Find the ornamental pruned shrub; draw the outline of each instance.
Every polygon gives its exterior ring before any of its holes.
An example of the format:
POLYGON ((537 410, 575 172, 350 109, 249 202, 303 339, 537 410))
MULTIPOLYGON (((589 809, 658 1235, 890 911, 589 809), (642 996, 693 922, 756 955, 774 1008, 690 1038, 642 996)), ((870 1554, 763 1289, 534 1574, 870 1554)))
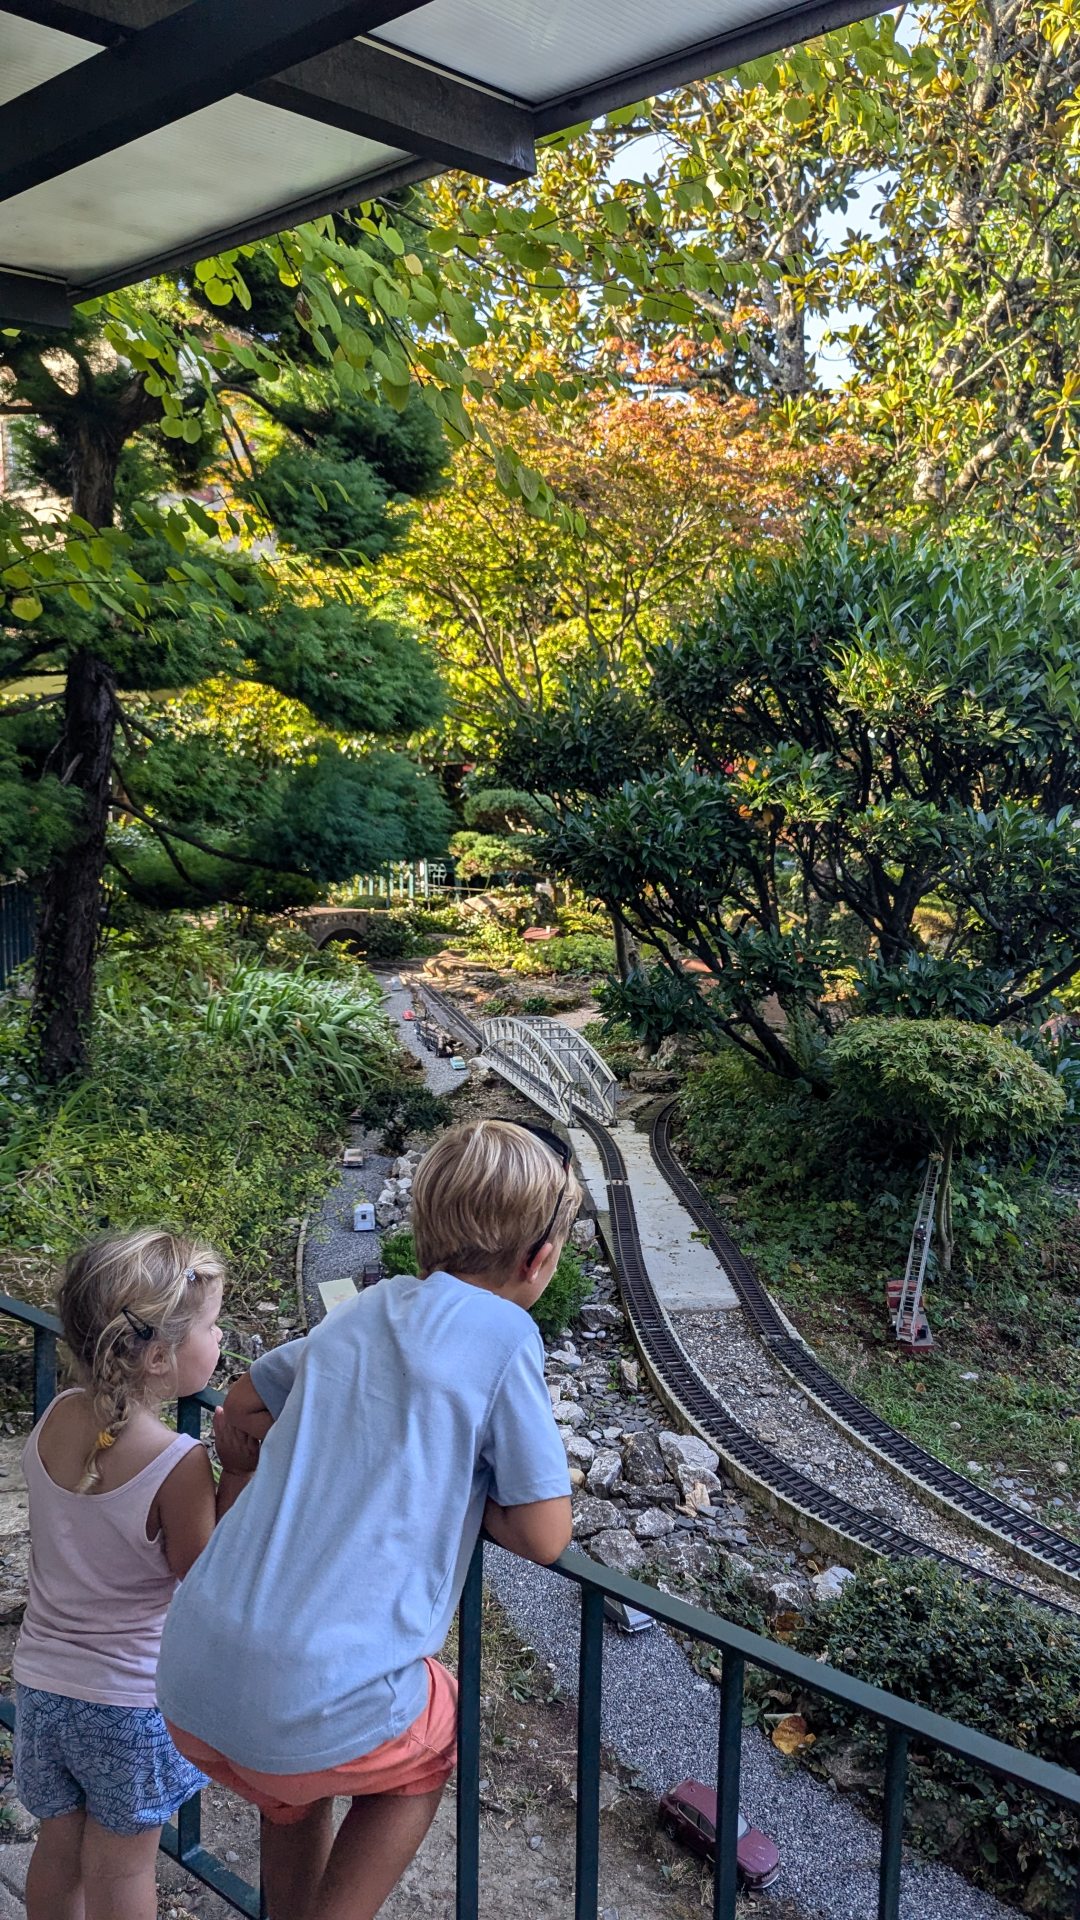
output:
POLYGON ((952 1167, 957 1146, 988 1143, 1005 1135, 1035 1139, 1051 1131, 1065 1115, 1065 1090, 1022 1047, 996 1030, 951 1019, 917 1020, 868 1017, 851 1021, 834 1039, 828 1053, 834 1079, 854 1109, 873 1121, 890 1120, 924 1138, 942 1155, 935 1214, 938 1254, 943 1272, 951 1270, 954 1245, 951 1198, 952 1167))

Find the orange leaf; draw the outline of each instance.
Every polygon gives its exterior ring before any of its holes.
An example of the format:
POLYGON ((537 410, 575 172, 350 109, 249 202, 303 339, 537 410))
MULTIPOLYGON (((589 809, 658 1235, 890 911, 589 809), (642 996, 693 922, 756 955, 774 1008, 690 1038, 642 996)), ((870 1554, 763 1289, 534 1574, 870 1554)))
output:
POLYGON ((793 1755, 815 1743, 815 1736, 809 1732, 804 1718, 798 1714, 786 1715, 772 1731, 772 1743, 778 1750, 787 1755, 793 1755))

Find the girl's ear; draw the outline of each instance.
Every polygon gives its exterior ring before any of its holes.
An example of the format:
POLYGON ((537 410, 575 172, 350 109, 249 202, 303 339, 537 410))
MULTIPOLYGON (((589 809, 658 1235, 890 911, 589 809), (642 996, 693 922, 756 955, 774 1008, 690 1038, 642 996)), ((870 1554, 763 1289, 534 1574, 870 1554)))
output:
POLYGON ((161 1341, 155 1340, 150 1346, 146 1361, 146 1374, 155 1379, 163 1378, 169 1375, 172 1369, 172 1357, 161 1341))

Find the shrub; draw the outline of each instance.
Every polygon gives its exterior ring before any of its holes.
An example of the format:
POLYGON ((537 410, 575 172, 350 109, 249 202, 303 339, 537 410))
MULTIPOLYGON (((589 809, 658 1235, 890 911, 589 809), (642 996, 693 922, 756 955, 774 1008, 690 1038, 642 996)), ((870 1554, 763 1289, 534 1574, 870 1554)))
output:
MULTIPOLYGON (((551 1339, 575 1322, 591 1289, 591 1282, 582 1270, 580 1259, 573 1249, 565 1246, 547 1289, 530 1311, 545 1339, 551 1339)), ((387 1273, 416 1273, 416 1255, 412 1233, 404 1228, 387 1235, 382 1242, 382 1260, 387 1273)))
POLYGON ((392 1080, 373 1089, 363 1101, 364 1122, 371 1128, 380 1130, 380 1146, 384 1152, 396 1155, 403 1153, 410 1136, 415 1133, 427 1133, 450 1124, 452 1113, 448 1100, 430 1091, 419 1078, 404 1072, 392 1080))
MULTIPOLYGON (((975 1588, 960 1574, 919 1562, 863 1569, 801 1634, 800 1649, 908 1699, 1074 1771, 1080 1763, 1080 1622, 1046 1614, 1018 1597, 975 1588)), ((1000 1893, 1022 1897, 1026 1911, 1056 1918, 1070 1914, 1080 1822, 1033 1794, 915 1743, 911 1753, 908 1816, 920 1846, 963 1867, 1000 1893)), ((882 1730, 818 1696, 809 1696, 800 1706, 820 1735, 818 1752, 841 1736, 861 1755, 877 1763, 883 1751, 882 1730)))
POLYGON ((365 957, 369 963, 412 958, 430 952, 430 942, 420 931, 411 912, 405 910, 393 909, 385 912, 371 913, 368 919, 362 941, 365 957))

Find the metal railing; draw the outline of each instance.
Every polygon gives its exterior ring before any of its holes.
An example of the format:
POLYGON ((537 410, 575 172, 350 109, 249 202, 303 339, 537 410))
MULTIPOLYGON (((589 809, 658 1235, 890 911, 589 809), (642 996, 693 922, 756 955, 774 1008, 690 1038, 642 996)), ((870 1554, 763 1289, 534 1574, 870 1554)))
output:
MULTIPOLYGON (((581 1599, 577 1713, 577 1792, 574 1920, 597 1920, 599 1897, 602 1658, 605 1598, 622 1602, 721 1652, 722 1660, 717 1768, 717 1823, 712 1920, 735 1920, 744 1686, 747 1667, 763 1669, 883 1727, 886 1738, 877 1920, 899 1920, 905 1794, 910 1743, 948 1754, 1080 1815, 1080 1775, 897 1697, 683 1601, 607 1569, 571 1549, 551 1571, 579 1586, 581 1599)), ((456 1920, 479 1920, 483 1542, 473 1555, 459 1607, 456 1920)), ((163 1834, 162 1850, 249 1920, 259 1920, 265 1911, 260 1894, 201 1843, 201 1796, 193 1797, 163 1834)), ((35 1420, 44 1412, 56 1392, 56 1346, 60 1327, 56 1317, 0 1294, 0 1314, 31 1328, 33 1336, 33 1401, 35 1420)), ((221 1395, 210 1390, 178 1401, 177 1429, 198 1437, 203 1411, 220 1404, 221 1395)), ((0 1724, 14 1728, 14 1703, 0 1698, 0 1724)), ((1080 1920, 1080 1868, 1073 1894, 1073 1914, 1080 1920)))
POLYGON ((36 907, 34 897, 29 887, 14 881, 0 881, 0 989, 2 989, 11 975, 33 955, 36 935, 36 907))

